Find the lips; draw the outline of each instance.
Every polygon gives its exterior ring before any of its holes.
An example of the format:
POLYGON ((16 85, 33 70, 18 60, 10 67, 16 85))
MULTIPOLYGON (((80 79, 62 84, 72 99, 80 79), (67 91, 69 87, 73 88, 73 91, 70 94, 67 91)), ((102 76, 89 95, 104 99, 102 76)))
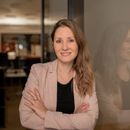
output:
POLYGON ((68 56, 72 53, 70 52, 61 52, 61 55, 64 56, 68 56))

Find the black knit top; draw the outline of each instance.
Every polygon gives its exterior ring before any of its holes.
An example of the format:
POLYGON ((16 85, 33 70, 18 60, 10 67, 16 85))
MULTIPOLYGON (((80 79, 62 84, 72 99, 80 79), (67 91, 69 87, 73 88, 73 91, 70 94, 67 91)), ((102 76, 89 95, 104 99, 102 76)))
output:
POLYGON ((75 106, 74 103, 73 87, 73 83, 72 85, 73 79, 72 79, 66 84, 62 84, 58 82, 57 85, 57 107, 56 111, 63 112, 63 113, 72 114, 74 111, 75 106))

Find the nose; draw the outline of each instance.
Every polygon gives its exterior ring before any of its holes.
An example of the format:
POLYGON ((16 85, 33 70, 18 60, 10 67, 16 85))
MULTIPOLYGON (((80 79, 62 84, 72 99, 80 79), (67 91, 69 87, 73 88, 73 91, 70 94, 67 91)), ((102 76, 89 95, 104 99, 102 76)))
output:
POLYGON ((62 47, 63 50, 68 50, 68 47, 67 42, 63 42, 62 47))

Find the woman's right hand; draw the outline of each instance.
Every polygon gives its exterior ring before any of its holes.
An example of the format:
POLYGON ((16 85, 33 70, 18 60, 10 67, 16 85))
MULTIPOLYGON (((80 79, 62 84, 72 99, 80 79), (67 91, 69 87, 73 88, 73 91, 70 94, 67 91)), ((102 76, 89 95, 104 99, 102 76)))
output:
POLYGON ((82 113, 87 112, 89 108, 89 104, 83 103, 77 108, 76 113, 82 113))
POLYGON ((48 110, 45 106, 43 101, 42 100, 42 99, 38 90, 35 88, 36 89, 27 91, 27 95, 25 96, 24 97, 25 101, 25 105, 34 111, 40 118, 44 119, 45 118, 45 114, 48 110))

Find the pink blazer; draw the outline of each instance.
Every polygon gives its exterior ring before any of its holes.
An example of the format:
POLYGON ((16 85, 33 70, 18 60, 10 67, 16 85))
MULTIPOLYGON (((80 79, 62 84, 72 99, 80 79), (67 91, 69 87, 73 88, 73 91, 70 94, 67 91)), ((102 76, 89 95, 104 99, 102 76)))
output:
POLYGON ((30 73, 24 89, 23 91, 23 95, 19 106, 20 119, 22 126, 32 129, 37 130, 52 130, 56 129, 61 130, 93 130, 97 119, 98 117, 98 104, 95 89, 95 83, 94 85, 93 94, 92 96, 86 95, 86 97, 85 98, 81 98, 77 92, 76 89, 76 85, 74 81, 74 91, 75 111, 81 103, 86 102, 84 103, 89 103, 90 106, 88 112, 83 113, 65 114, 61 112, 56 112, 57 96, 57 60, 54 61, 46 63, 40 63, 32 65, 30 73), (26 92, 27 89, 33 89, 31 88, 36 88, 38 89, 46 107, 50 110, 46 113, 44 121, 43 119, 42 119, 38 116, 29 108, 24 105, 24 101, 25 102, 23 97, 26 92))

